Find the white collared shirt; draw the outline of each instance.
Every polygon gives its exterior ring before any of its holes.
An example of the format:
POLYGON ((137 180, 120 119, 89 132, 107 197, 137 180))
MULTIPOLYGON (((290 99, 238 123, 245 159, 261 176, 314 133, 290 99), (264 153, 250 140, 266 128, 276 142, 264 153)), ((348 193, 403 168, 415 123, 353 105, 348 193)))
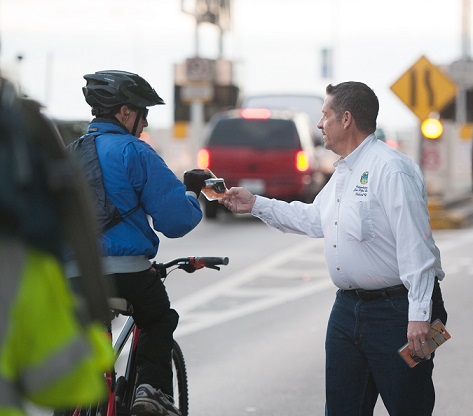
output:
POLYGON ((280 231, 304 234, 316 238, 325 237, 325 256, 330 275, 335 285, 342 289, 361 289, 369 290, 385 288, 403 283, 409 291, 409 321, 424 321, 430 319, 430 303, 435 275, 441 280, 444 276, 441 266, 440 255, 432 236, 427 207, 427 198, 423 177, 419 168, 411 159, 370 135, 347 157, 336 162, 336 169, 331 179, 310 205, 299 202, 287 203, 258 196, 252 211, 253 215, 280 231))

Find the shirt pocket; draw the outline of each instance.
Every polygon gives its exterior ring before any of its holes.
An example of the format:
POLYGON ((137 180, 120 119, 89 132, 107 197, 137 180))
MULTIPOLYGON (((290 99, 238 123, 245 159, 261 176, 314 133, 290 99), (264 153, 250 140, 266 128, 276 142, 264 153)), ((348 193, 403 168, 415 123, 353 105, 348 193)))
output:
POLYGON ((345 228, 348 241, 371 242, 374 238, 374 234, 372 220, 370 205, 370 201, 349 201, 347 208, 347 215, 345 228))

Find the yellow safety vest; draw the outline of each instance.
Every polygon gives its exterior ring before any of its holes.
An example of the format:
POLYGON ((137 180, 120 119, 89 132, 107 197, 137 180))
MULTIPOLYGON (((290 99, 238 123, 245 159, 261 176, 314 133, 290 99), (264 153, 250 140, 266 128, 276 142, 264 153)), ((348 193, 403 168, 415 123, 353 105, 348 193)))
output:
POLYGON ((103 375, 105 371, 111 368, 114 358, 113 349, 100 324, 81 325, 76 316, 73 296, 68 288, 61 265, 56 259, 47 253, 26 247, 17 241, 0 240, 0 416, 23 416, 22 402, 25 398, 36 404, 51 408, 70 408, 80 404, 98 403, 105 398, 106 388, 103 375))

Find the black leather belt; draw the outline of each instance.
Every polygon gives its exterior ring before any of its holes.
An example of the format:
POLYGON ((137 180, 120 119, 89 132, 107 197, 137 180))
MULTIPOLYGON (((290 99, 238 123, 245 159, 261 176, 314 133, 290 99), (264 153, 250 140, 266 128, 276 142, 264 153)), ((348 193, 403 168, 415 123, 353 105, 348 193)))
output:
POLYGON ((355 297, 365 301, 378 300, 376 299, 388 298, 405 294, 409 293, 403 284, 379 290, 365 290, 361 289, 345 290, 341 290, 345 293, 353 297, 355 297))

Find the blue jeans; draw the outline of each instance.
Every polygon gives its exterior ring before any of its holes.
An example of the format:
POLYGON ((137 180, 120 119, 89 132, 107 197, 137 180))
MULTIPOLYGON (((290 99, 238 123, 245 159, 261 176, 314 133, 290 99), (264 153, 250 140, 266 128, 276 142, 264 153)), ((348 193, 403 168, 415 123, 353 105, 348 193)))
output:
POLYGON ((329 319, 326 340, 326 416, 371 416, 379 394, 390 416, 424 416, 431 415, 434 407, 435 395, 432 379, 433 359, 422 362, 412 369, 405 363, 398 353, 398 349, 407 342, 408 304, 407 294, 377 300, 365 301, 339 290, 329 319))

